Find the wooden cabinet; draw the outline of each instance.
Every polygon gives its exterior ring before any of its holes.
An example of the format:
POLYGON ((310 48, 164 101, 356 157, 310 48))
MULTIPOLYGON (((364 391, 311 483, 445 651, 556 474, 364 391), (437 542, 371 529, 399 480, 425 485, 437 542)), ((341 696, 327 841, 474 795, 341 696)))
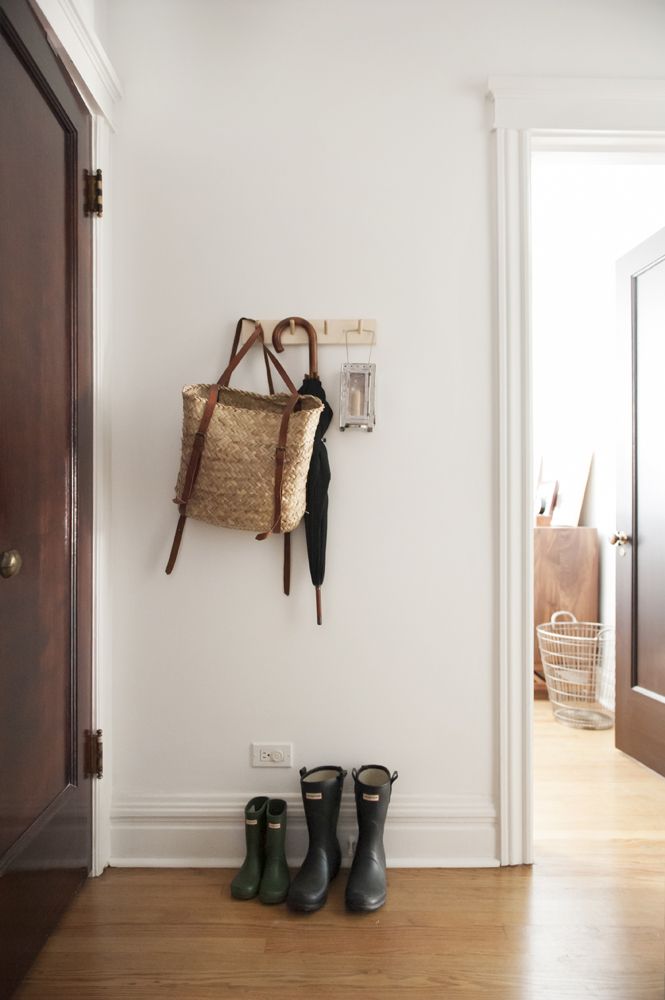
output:
MULTIPOLYGON (((555 611, 564 610, 573 613, 579 620, 598 621, 599 607, 599 542, 597 529, 589 527, 535 527, 534 532, 534 669, 542 674, 542 668, 535 629, 536 625, 548 622, 555 611)), ((534 676, 537 695, 542 686, 534 676)))

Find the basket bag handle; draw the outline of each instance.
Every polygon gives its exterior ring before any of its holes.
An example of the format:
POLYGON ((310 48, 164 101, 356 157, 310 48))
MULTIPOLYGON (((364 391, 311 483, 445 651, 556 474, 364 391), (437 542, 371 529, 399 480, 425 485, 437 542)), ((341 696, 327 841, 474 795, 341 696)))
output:
MULTIPOLYGON (((261 342, 263 349, 269 388, 274 393, 268 361, 272 363, 291 392, 282 415, 275 454, 274 509, 274 519, 270 529, 257 535, 256 540, 263 540, 280 530, 283 474, 289 421, 292 413, 301 406, 297 389, 281 364, 266 347, 263 341, 263 328, 256 322, 253 332, 240 350, 238 348, 243 319, 237 324, 229 363, 217 382, 210 389, 202 417, 194 439, 181 496, 176 498, 179 509, 179 517, 165 573, 170 575, 177 559, 187 516, 187 505, 191 497, 199 472, 208 428, 222 389, 229 385, 231 375, 256 343, 261 342)), ((288 595, 290 587, 290 540, 285 533, 284 568, 284 591, 288 595)))
POLYGON ((238 350, 240 336, 244 319, 240 319, 237 325, 229 362, 227 367, 217 381, 217 385, 224 387, 229 387, 231 375, 258 340, 262 345, 270 394, 275 394, 270 371, 269 362, 274 366, 292 395, 298 395, 295 385, 284 368, 275 356, 267 347, 263 339, 264 335, 263 329, 260 324, 252 320, 247 322, 255 322, 255 327, 253 332, 242 347, 238 350))

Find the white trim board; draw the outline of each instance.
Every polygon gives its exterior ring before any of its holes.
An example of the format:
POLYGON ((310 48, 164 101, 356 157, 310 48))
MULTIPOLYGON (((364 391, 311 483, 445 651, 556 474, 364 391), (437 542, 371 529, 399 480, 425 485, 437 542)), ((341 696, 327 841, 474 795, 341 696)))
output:
MULTIPOLYGON (((128 794, 116 796, 113 803, 111 865, 121 867, 238 867, 244 858, 244 808, 252 793, 181 795, 128 794)), ((493 867, 498 865, 497 851, 496 810, 490 797, 460 796, 417 797, 394 795, 389 810, 385 839, 388 863, 392 867, 493 867)), ((287 850, 289 864, 298 866, 307 849, 307 832, 299 793, 283 794, 288 803, 287 850)), ((349 840, 357 836, 355 809, 351 796, 345 796, 341 806, 338 834, 346 864, 350 862, 349 840)))
POLYGON ((551 149, 582 152, 596 151, 639 154, 665 151, 665 80, 557 80, 512 78, 491 78, 488 87, 493 106, 496 158, 495 166, 497 291, 496 310, 498 395, 498 522, 499 752, 499 856, 503 865, 531 863, 533 855, 532 803, 532 580, 531 469, 532 385, 531 357, 529 177, 532 150, 551 149))
POLYGON ((524 129, 636 132, 661 130, 665 119, 665 79, 493 77, 488 80, 488 92, 493 104, 492 129, 524 129))

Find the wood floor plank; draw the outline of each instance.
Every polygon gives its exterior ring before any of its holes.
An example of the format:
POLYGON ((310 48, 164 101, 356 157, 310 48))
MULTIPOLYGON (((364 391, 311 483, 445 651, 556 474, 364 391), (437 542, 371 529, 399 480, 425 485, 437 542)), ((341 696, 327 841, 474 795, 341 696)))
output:
POLYGON ((306 917, 285 909, 232 900, 228 889, 234 872, 207 870, 110 870, 84 887, 43 951, 18 994, 17 1000, 154 1000, 446 1000, 662 1000, 665 904, 665 781, 613 749, 611 732, 589 733, 565 729, 552 720, 549 702, 536 705, 536 863, 533 867, 465 870, 390 870, 387 907, 371 915, 348 914, 344 906, 345 873, 332 885, 327 907, 306 917))

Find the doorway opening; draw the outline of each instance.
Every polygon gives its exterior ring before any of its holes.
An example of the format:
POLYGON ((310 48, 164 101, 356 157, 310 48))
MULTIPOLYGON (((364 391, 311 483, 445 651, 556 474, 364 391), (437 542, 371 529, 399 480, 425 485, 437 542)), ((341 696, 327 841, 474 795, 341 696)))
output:
POLYGON ((660 825, 664 801, 661 779, 615 749, 614 737, 616 565, 623 552, 610 542, 617 532, 617 442, 624 413, 617 404, 621 376, 617 329, 617 261, 665 226, 665 155, 661 152, 617 152, 562 149, 534 140, 531 147, 530 182, 533 509, 528 513, 533 534, 534 716, 534 832, 536 860, 551 856, 552 844, 590 842, 602 835, 627 840, 631 830, 649 831, 650 817, 660 825), (554 614, 557 624, 539 642, 535 626, 549 622, 554 614), (574 620, 601 624, 606 631, 565 625, 574 620), (648 812, 655 792, 662 808, 648 812))

